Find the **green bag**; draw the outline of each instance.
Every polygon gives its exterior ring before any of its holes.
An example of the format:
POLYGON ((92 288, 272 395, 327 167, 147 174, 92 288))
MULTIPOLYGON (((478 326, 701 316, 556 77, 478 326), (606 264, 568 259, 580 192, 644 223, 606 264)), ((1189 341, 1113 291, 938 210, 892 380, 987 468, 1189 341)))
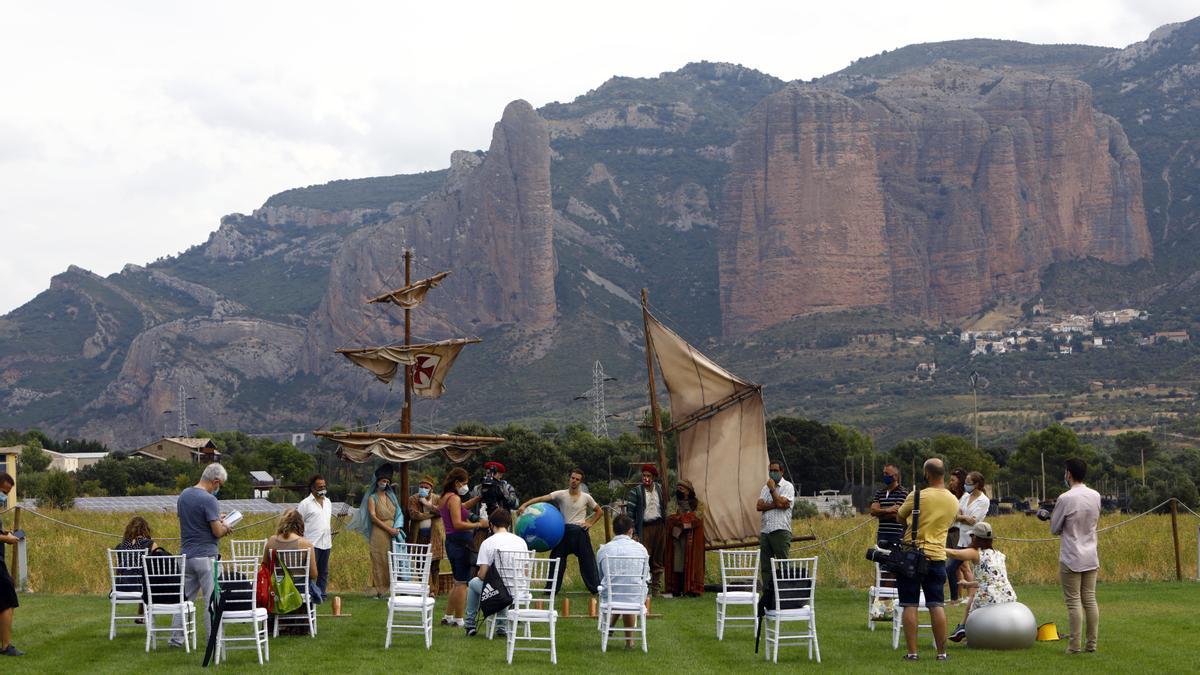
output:
POLYGON ((275 597, 275 614, 287 614, 303 606, 303 598, 294 583, 289 571, 286 566, 280 565, 281 574, 272 578, 275 597))

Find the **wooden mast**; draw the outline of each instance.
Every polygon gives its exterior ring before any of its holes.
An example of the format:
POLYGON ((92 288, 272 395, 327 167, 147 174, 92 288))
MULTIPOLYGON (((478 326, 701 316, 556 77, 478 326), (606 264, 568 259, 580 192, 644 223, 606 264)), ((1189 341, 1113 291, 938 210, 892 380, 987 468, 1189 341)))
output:
POLYGON ((644 287, 641 292, 641 298, 643 313, 645 346, 648 377, 649 396, 655 443, 659 459, 659 475, 663 493, 661 507, 665 516, 669 493, 668 467, 658 406, 653 363, 653 346, 649 331, 648 292, 644 287))
MULTIPOLYGON (((411 366, 404 365, 404 401, 401 419, 401 432, 405 434, 411 433, 412 379, 411 366)), ((402 506, 407 505, 409 493, 409 478, 407 462, 401 462, 400 467, 400 502, 402 506)), ((411 321, 410 316, 411 310, 406 307, 404 311, 404 346, 411 346, 411 321)), ((404 253, 405 277, 405 287, 411 285, 411 250, 406 249, 404 253)))

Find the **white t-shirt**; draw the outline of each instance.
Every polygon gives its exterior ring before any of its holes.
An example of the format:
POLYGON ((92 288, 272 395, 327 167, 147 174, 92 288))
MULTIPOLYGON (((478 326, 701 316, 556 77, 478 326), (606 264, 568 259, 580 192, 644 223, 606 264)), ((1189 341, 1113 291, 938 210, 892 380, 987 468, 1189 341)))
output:
POLYGON ((331 549, 331 532, 332 502, 327 496, 322 500, 323 504, 318 504, 315 497, 311 494, 298 504, 297 510, 304 520, 304 537, 313 543, 313 547, 324 550, 331 549))
POLYGON ((525 540, 518 536, 509 532, 494 533, 484 540, 480 545, 477 556, 477 565, 494 565, 498 552, 518 552, 523 553, 529 550, 525 540))
POLYGON ((595 501, 590 494, 581 491, 578 497, 572 498, 568 489, 564 489, 550 493, 551 500, 563 515, 565 523, 571 525, 584 526, 587 518, 597 506, 595 501))
POLYGON ((658 494, 657 486, 652 485, 649 489, 644 489, 645 499, 645 507, 643 517, 645 521, 659 520, 663 518, 660 501, 658 494))

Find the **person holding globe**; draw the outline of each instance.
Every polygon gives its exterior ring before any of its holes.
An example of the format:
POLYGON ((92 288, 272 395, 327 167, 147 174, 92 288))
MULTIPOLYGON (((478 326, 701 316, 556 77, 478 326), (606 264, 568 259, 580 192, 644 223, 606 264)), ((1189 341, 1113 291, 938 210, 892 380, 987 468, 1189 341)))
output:
POLYGON ((590 593, 596 595, 599 583, 599 574, 588 531, 602 516, 602 511, 591 495, 581 490, 584 474, 577 467, 569 472, 569 488, 525 501, 518 510, 518 517, 530 505, 549 502, 555 505, 562 515, 566 524, 562 538, 551 552, 551 556, 559 560, 555 590, 560 590, 565 569, 566 556, 572 553, 576 556, 584 583, 590 593))

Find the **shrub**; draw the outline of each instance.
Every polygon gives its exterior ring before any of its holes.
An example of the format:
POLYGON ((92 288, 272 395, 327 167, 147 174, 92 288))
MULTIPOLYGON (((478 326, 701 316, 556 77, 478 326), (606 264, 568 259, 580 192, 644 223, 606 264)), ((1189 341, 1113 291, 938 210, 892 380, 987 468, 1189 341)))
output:
POLYGON ((51 470, 46 476, 40 499, 43 504, 55 508, 66 509, 72 507, 76 494, 76 486, 72 476, 60 470, 51 470))

